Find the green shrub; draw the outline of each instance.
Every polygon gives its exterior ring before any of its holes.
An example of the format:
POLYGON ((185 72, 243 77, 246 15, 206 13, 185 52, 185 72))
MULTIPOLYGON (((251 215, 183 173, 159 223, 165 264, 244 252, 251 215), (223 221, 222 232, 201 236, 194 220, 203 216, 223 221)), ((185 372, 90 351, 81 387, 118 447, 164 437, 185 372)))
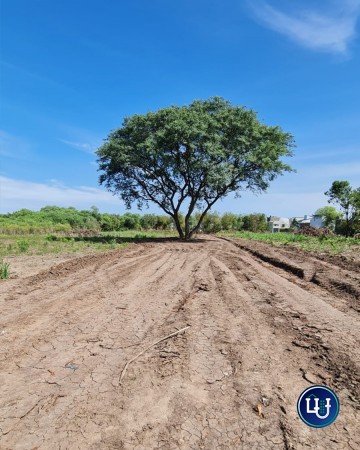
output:
POLYGON ((135 233, 134 239, 143 239, 147 238, 147 235, 143 233, 137 233, 136 235, 135 233))
POLYGON ((17 244, 20 251, 21 252, 26 253, 29 248, 29 242, 26 240, 19 240, 17 244))

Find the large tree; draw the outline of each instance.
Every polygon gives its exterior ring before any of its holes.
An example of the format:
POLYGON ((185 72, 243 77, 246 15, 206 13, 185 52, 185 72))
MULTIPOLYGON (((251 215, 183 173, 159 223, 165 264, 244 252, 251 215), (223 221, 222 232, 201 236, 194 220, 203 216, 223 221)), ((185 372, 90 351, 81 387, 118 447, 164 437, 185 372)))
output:
POLYGON ((122 127, 110 133, 104 145, 97 151, 100 174, 100 183, 122 198, 128 209, 135 202, 140 209, 149 202, 154 202, 166 213, 172 217, 181 239, 190 239, 199 228, 206 214, 217 201, 231 192, 246 190, 257 192, 265 191, 273 179, 285 171, 292 171, 291 167, 283 162, 281 158, 292 155, 293 137, 277 126, 272 127, 261 123, 252 110, 232 105, 222 98, 217 97, 202 101, 195 101, 189 105, 181 107, 173 106, 143 115, 135 115, 124 119, 122 127), (196 223, 192 224, 191 216, 195 210, 199 212, 196 223), (185 212, 183 225, 179 218, 180 210, 185 212))

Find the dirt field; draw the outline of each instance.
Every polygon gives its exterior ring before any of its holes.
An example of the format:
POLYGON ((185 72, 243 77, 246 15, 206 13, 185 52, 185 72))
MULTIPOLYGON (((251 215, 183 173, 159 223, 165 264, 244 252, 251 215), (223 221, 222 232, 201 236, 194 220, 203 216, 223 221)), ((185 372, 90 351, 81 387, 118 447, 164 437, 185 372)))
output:
POLYGON ((18 278, 0 282, 1 307, 0 328, 0 449, 134 449, 139 450, 206 449, 360 449, 360 321, 360 268, 357 262, 335 257, 312 258, 302 252, 289 249, 275 249, 263 243, 209 238, 190 243, 168 241, 131 245, 127 249, 68 260, 44 270, 44 259, 41 272, 25 277, 20 270, 18 278), (312 384, 324 384, 334 389, 340 398, 341 408, 337 421, 325 429, 314 429, 303 424, 297 415, 296 405, 299 394, 312 384), (120 384, 120 377, 126 363, 152 343, 186 326, 185 331, 150 348, 130 364, 120 384))

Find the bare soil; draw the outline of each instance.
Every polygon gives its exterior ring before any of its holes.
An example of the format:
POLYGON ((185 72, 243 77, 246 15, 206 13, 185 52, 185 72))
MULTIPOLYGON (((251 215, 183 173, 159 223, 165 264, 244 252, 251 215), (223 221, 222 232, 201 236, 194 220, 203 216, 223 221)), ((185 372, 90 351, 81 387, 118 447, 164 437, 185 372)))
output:
POLYGON ((58 264, 26 276, 20 270, 18 278, 0 282, 1 307, 0 328, 0 446, 1 450, 20 449, 137 449, 195 449, 360 449, 360 330, 359 311, 360 270, 358 265, 313 257, 292 249, 275 249, 264 243, 206 237, 190 243, 168 240, 132 245, 125 249, 65 260, 58 264), (342 407, 338 419, 326 429, 310 428, 301 422, 296 411, 297 399, 302 391, 312 384, 323 384, 335 389, 342 407), (149 348, 129 365, 120 384, 120 376, 127 362, 158 340, 186 326, 190 328, 149 348))
POLYGON ((71 260, 77 257, 85 255, 80 252, 75 255, 72 253, 50 254, 40 255, 31 255, 11 256, 7 256, 2 259, 10 264, 10 268, 11 278, 25 277, 37 274, 38 272, 43 271, 54 265, 58 264, 62 262, 71 260))

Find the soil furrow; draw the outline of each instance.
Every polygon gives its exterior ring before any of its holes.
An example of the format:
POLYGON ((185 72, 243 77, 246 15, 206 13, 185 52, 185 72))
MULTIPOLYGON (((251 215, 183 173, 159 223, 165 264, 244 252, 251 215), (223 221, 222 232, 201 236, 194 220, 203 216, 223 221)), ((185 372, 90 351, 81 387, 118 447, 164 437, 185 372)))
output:
POLYGON ((0 352, 0 449, 121 449, 125 450, 172 449, 332 449, 360 448, 358 431, 360 411, 360 362, 359 358, 360 322, 356 311, 358 271, 312 257, 307 261, 305 256, 287 250, 274 255, 272 248, 252 243, 241 243, 208 237, 186 244, 175 240, 137 244, 122 250, 66 261, 32 276, 1 283, 0 352), (336 422, 324 429, 311 429, 301 422, 296 411, 297 397, 310 384, 324 384, 336 390, 341 402, 341 412, 336 422), (152 343, 186 326, 191 326, 186 331, 150 347, 152 343), (148 349, 130 364, 120 386, 119 377, 126 363, 148 347, 148 349), (310 279, 322 276, 320 283, 310 279), (347 293, 341 298, 339 293, 346 289, 347 293))

